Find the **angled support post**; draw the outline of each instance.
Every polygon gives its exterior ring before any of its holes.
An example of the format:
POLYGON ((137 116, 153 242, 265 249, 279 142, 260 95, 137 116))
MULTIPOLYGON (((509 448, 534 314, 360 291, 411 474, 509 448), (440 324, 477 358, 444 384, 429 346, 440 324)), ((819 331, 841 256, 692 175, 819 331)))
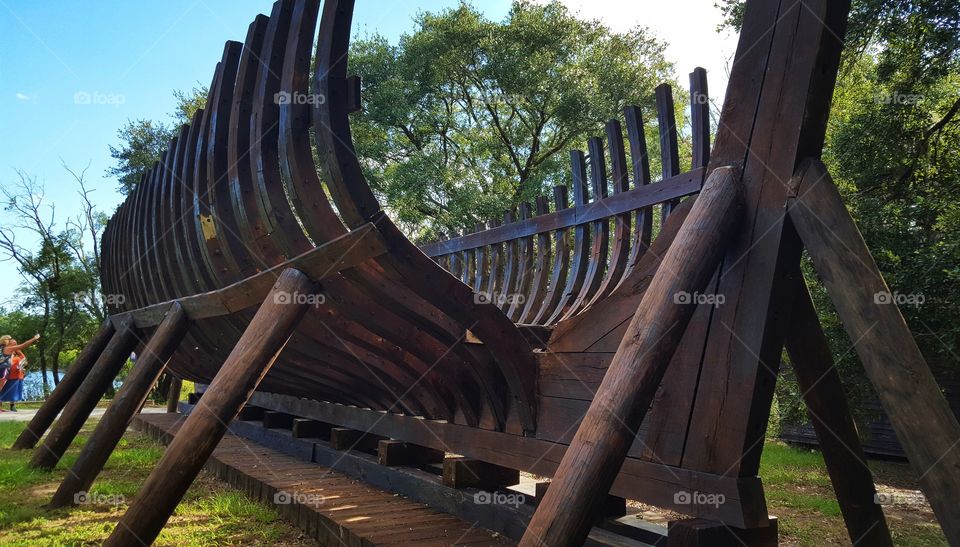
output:
POLYGON ((949 542, 960 546, 960 505, 956 502, 960 488, 960 426, 939 388, 857 227, 824 165, 818 160, 806 160, 791 183, 791 196, 788 200, 788 213, 824 284, 870 380, 910 462, 919 475, 921 488, 928 499, 949 542))
POLYGON ((75 495, 88 489, 102 469, 123 435, 131 420, 141 407, 151 389, 179 344, 188 325, 188 318, 180 304, 174 301, 163 321, 152 336, 133 369, 85 445, 71 470, 64 478, 50 503, 51 509, 75 504, 75 495))
POLYGON ((622 464, 696 307, 676 295, 702 293, 715 273, 740 220, 742 204, 741 182, 738 169, 723 167, 713 171, 654 277, 586 414, 520 544, 525 547, 544 546, 554 547, 582 545, 591 527, 593 514, 602 504, 622 464))
POLYGON ((229 424, 245 405, 284 347, 310 306, 309 299, 288 297, 317 293, 317 285, 297 269, 288 269, 281 275, 194 410, 169 445, 163 457, 141 488, 130 507, 106 542, 110 546, 152 544, 205 463, 225 434, 229 424))
POLYGON ((68 371, 41 407, 15 441, 11 448, 23 450, 33 448, 76 392, 115 333, 114 324, 108 319, 101 326, 97 333, 89 340, 68 371))
POLYGON ((880 547, 892 547, 893 543, 881 506, 876 503, 873 478, 867 464, 855 423, 849 409, 839 374, 834 366, 833 356, 806 285, 802 281, 797 284, 797 291, 785 344, 816 433, 819 445, 836 494, 850 539, 854 545, 868 545, 880 547))
POLYGON ((167 413, 178 413, 178 405, 183 382, 182 378, 176 377, 172 377, 167 397, 167 407, 166 409, 167 413))
POLYGON ((103 396, 138 343, 138 339, 131 317, 121 319, 116 331, 77 391, 66 405, 61 416, 42 443, 34 452, 30 462, 31 467, 45 469, 54 468, 103 396))

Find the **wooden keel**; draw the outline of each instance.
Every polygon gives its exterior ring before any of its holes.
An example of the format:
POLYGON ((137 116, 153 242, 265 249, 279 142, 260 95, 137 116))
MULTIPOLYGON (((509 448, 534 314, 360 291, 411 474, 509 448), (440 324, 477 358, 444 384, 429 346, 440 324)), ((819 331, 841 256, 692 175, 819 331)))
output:
POLYGON ((228 425, 239 413, 287 343, 309 307, 309 300, 298 296, 316 294, 317 286, 305 275, 293 268, 283 272, 200 401, 180 430, 105 544, 112 546, 122 546, 152 543, 227 430, 228 425))
POLYGON ((66 374, 12 445, 11 449, 32 449, 54 421, 76 392, 115 333, 115 329, 112 321, 106 320, 94 336, 90 339, 76 359, 70 366, 66 374))
POLYGON ((702 292, 713 275, 739 222, 742 197, 738 169, 727 167, 717 169, 711 174, 646 293, 580 427, 565 454, 551 486, 534 516, 520 544, 528 547, 541 546, 581 545, 589 532, 592 514, 609 491, 659 386, 662 378, 696 307, 686 299, 677 300, 679 293, 696 294, 702 292))
POLYGON ((960 484, 960 427, 916 343, 856 225, 822 162, 808 159, 791 182, 791 196, 788 200, 788 212, 832 300, 870 380, 909 460, 919 476, 920 484, 951 544, 960 546, 960 505, 955 501, 960 484))
POLYGON ((188 325, 187 315, 179 304, 174 302, 163 322, 153 335, 133 369, 85 445, 70 472, 65 476, 49 505, 52 509, 76 504, 75 495, 88 489, 99 474, 133 418, 142 406, 151 388, 156 382, 167 362, 180 343, 188 325))
POLYGON ((824 458, 851 541, 855 545, 861 544, 882 547, 892 547, 893 543, 881 507, 875 500, 876 491, 870 470, 867 466, 856 425, 850 412, 839 374, 834 366, 832 353, 807 288, 801 281, 794 302, 790 327, 785 343, 824 458))
POLYGON ((59 419, 41 445, 34 452, 29 465, 34 468, 53 469, 74 439, 91 413, 119 372, 138 342, 138 338, 132 325, 132 320, 128 317, 123 320, 74 395, 65 406, 59 419))

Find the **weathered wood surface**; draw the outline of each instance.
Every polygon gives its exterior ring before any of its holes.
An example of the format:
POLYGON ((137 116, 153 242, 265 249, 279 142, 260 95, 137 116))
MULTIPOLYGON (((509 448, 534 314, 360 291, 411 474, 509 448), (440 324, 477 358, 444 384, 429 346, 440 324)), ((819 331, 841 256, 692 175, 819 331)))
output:
POLYGON ((205 392, 201 403, 189 417, 159 463, 141 487, 137 496, 107 541, 105 545, 130 545, 136 543, 152 543, 227 430, 227 426, 238 414, 286 344, 310 305, 288 297, 316 294, 316 286, 307 276, 295 270, 287 270, 281 276, 212 383, 205 392))
POLYGON ((188 325, 188 320, 182 307, 174 303, 140 355, 136 363, 83 447, 77 459, 51 499, 50 507, 62 507, 75 504, 75 494, 88 490, 122 437, 130 422, 145 402, 150 390, 154 385, 162 372, 166 363, 175 350, 182 342, 182 336, 188 325))
POLYGON ((591 513, 601 497, 608 492, 658 387, 695 307, 692 303, 678 302, 675 297, 682 292, 693 294, 702 293, 738 225, 742 198, 738 171, 733 168, 722 168, 714 171, 690 212, 647 291, 587 414, 564 457, 554 480, 531 523, 520 545, 580 545, 588 534, 591 513))
POLYGON ((79 387, 64 407, 63 412, 40 446, 35 449, 30 462, 31 467, 46 469, 53 469, 66 451, 99 401, 103 398, 105 393, 136 346, 139 340, 130 320, 126 319, 121 322, 108 343, 79 387))
POLYGON ((912 465, 918 474, 921 487, 951 543, 960 543, 960 504, 956 503, 956 494, 960 489, 960 427, 943 395, 896 304, 896 297, 888 287, 824 165, 817 160, 810 160, 799 168, 797 177, 792 180, 789 214, 833 302, 869 378, 894 427, 912 465))
POLYGON ((33 448, 78 390, 103 351, 114 335, 115 331, 112 321, 105 321, 95 335, 88 341, 57 386, 17 438, 11 448, 16 449, 29 449, 33 448))
MULTIPOLYGON (((228 434, 218 444, 205 465, 205 469, 257 500, 275 507, 282 518, 301 528, 307 536, 317 539, 323 545, 425 545, 437 547, 453 545, 488 546, 504 546, 514 544, 509 539, 478 526, 472 521, 464 520, 379 488, 328 467, 303 461, 294 457, 228 434)), ((137 420, 138 427, 151 436, 167 443, 183 427, 169 415, 142 415, 137 420)))

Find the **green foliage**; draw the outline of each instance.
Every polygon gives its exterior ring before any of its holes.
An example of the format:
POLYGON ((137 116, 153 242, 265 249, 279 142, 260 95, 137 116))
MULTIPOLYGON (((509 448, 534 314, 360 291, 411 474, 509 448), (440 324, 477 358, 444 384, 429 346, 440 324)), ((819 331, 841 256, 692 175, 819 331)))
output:
POLYGON ((141 119, 128 121, 118 132, 120 143, 119 147, 110 146, 110 153, 116 162, 114 166, 107 169, 106 176, 117 178, 120 184, 119 190, 125 194, 129 194, 162 156, 171 141, 176 135, 179 126, 189 123, 196 112, 205 107, 207 96, 209 91, 207 87, 199 86, 187 91, 176 90, 173 94, 177 102, 177 107, 171 115, 174 124, 169 125, 162 122, 141 119))
POLYGON ((365 110, 353 123, 354 140, 368 178, 396 218, 418 237, 435 237, 441 232, 471 230, 476 223, 500 217, 503 212, 569 181, 567 150, 580 145, 626 105, 639 104, 652 114, 654 86, 671 79, 672 67, 663 57, 664 46, 640 28, 618 35, 597 22, 579 20, 557 1, 544 5, 516 2, 504 22, 490 21, 468 3, 442 12, 420 14, 416 29, 393 46, 378 34, 353 42, 350 69, 364 80, 365 110))

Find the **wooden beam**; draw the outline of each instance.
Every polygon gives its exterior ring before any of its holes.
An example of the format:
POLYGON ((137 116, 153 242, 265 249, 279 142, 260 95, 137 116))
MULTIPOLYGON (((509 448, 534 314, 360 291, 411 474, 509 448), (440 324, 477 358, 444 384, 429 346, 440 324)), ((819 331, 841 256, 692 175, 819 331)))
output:
MULTIPOLYGON (((669 522, 666 547, 775 547, 779 546, 778 537, 778 520, 770 517, 768 526, 749 529, 738 529, 719 522, 702 519, 689 519, 669 522)), ((872 545, 866 542, 862 545, 872 545)))
POLYGON ((589 203, 580 204, 572 208, 560 210, 550 214, 539 216, 452 239, 427 243, 420 246, 421 250, 429 256, 434 257, 520 238, 569 227, 578 226, 632 212, 656 204, 674 200, 697 193, 703 181, 705 169, 699 168, 666 179, 656 184, 642 186, 589 203))
POLYGON ((713 275, 739 222, 742 199, 739 171, 735 168, 719 168, 712 173, 653 279, 588 411, 562 461, 553 482, 521 542, 523 546, 581 545, 589 532, 592 514, 602 497, 608 493, 658 388, 669 363, 696 307, 696 298, 678 298, 680 294, 694 295, 702 293, 713 275))
POLYGON ((914 339, 891 293, 826 168, 819 160, 809 160, 801 166, 791 184, 791 196, 788 200, 789 214, 832 300, 870 380, 907 456, 920 478, 920 484, 951 544, 960 544, 960 504, 956 501, 960 488, 960 427, 914 339))
POLYGON ((214 449, 226 433, 228 425, 239 413, 287 343, 310 305, 307 300, 290 296, 315 294, 317 288, 313 281, 299 271, 291 269, 282 274, 205 393, 203 398, 187 419, 161 460, 143 485, 134 501, 106 542, 109 546, 123 546, 153 542, 214 449))
POLYGON ((170 386, 167 397, 167 413, 177 413, 183 381, 181 378, 175 376, 171 378, 170 386))
POLYGON ((46 469, 53 469, 81 429, 84 423, 103 396, 136 346, 139 340, 132 326, 132 322, 129 318, 123 321, 74 395, 66 405, 58 420, 41 445, 34 452, 30 462, 31 467, 46 469))
POLYGON ((15 441, 11 449, 32 449, 51 425, 79 388, 105 348, 114 335, 115 329, 112 322, 107 320, 101 326, 97 333, 89 340, 75 360, 70 366, 66 374, 15 441))
POLYGON ((786 341, 786 348, 818 439, 819 448, 824 458, 852 543, 882 547, 892 547, 893 543, 880 505, 876 503, 874 482, 863 451, 855 423, 849 409, 839 374, 834 366, 833 356, 806 285, 801 281, 798 285, 786 341))
POLYGON ((402 441, 386 439, 378 442, 378 460, 381 466, 406 466, 439 463, 443 462, 445 453, 441 451, 402 441))
MULTIPOLYGON (((371 258, 381 255, 387 251, 387 246, 375 225, 368 223, 340 237, 274 267, 220 289, 184 298, 178 300, 187 313, 189 319, 193 321, 228 315, 260 304, 271 289, 278 276, 284 271, 291 268, 302 272, 315 281, 320 281, 341 271, 355 266, 371 258)), ((163 302, 119 315, 132 315, 138 328, 154 326, 160 323, 171 303, 163 302)))
POLYGON ((119 442, 130 422, 144 403, 151 388, 156 382, 167 362, 181 342, 188 323, 185 313, 180 305, 174 302, 164 321, 153 335, 131 372, 99 422, 70 471, 64 478, 50 503, 50 507, 57 508, 75 504, 75 495, 89 488, 119 442))
POLYGON ((460 456, 450 456, 443 459, 443 468, 442 479, 445 486, 458 489, 471 487, 476 488, 493 490, 519 483, 519 471, 479 460, 471 459, 460 456))

